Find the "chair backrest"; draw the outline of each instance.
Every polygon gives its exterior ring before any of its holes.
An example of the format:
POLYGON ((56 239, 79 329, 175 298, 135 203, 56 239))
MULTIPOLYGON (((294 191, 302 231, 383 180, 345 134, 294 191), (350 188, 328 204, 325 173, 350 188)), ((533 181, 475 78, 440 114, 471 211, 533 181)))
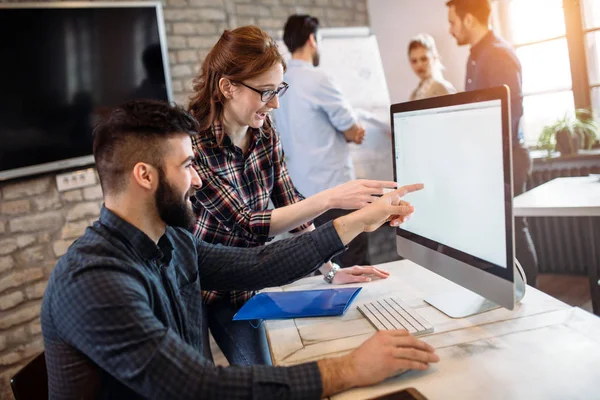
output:
POLYGON ((14 375, 10 380, 13 393, 16 400, 44 399, 48 399, 48 385, 46 365, 44 352, 42 352, 14 375))

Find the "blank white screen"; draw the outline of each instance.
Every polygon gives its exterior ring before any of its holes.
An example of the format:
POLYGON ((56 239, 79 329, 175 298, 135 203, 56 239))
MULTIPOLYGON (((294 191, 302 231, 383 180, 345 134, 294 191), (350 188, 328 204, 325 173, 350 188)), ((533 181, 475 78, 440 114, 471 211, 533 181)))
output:
POLYGON ((408 195, 407 200, 416 208, 412 218, 402 225, 403 229, 506 268, 506 248, 501 106, 500 100, 472 104, 398 113, 394 114, 394 129, 397 183, 401 185, 416 183, 425 183, 424 190, 408 195))

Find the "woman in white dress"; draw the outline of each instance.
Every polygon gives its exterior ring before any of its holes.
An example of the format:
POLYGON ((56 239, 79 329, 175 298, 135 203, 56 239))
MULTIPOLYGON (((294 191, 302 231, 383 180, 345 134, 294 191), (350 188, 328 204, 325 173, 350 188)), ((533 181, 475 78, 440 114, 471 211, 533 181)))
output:
POLYGON ((443 67, 433 38, 427 34, 419 34, 410 41, 408 48, 408 54, 412 69, 420 79, 420 83, 410 96, 410 101, 449 94, 456 93, 456 90, 451 83, 444 79, 442 71, 443 67))

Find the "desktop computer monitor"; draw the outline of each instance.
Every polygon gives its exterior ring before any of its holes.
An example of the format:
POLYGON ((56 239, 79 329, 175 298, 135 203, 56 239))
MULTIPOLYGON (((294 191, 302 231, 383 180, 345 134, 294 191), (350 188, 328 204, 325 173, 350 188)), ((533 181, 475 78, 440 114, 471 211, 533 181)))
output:
POLYGON ((413 216, 396 230, 398 254, 462 286, 456 293, 439 293, 424 300, 452 317, 462 317, 502 306, 512 310, 515 304, 511 142, 509 98, 508 86, 495 88, 469 92, 392 105, 391 112, 393 143, 394 177, 399 186, 414 183, 424 183, 424 190, 410 194, 406 199, 416 208, 413 216))

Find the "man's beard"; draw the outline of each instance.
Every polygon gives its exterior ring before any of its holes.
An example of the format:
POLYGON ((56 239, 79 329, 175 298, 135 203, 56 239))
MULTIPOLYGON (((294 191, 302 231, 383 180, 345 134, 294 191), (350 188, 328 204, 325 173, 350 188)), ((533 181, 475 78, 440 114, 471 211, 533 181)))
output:
POLYGON ((159 182, 157 190, 155 194, 155 200, 158 212, 160 217, 167 225, 175 227, 181 227, 188 230, 192 230, 195 220, 195 215, 187 200, 188 197, 177 193, 175 189, 169 184, 162 169, 159 169, 159 182))
POLYGON ((318 50, 313 54, 312 58, 312 62, 314 67, 318 67, 320 63, 320 55, 318 51, 318 50))
POLYGON ((468 40, 466 36, 466 35, 463 34, 461 37, 457 36, 453 35, 453 36, 455 39, 458 46, 463 46, 467 44, 468 44, 468 40))
POLYGON ((459 46, 463 46, 468 44, 468 41, 463 39, 460 39, 456 38, 457 45, 459 46))

